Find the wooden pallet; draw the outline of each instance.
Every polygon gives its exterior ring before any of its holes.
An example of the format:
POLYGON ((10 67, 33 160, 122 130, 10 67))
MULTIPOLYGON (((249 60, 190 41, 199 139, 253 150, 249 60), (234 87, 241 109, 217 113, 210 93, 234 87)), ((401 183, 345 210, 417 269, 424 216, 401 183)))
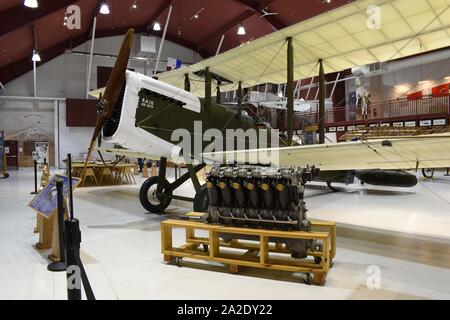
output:
POLYGON ((305 283, 320 285, 324 283, 328 271, 332 265, 332 261, 336 254, 336 224, 332 222, 326 222, 312 221, 312 232, 266 230, 223 226, 183 220, 168 220, 161 223, 161 231, 162 251, 165 262, 180 261, 183 257, 196 260, 213 261, 228 265, 230 272, 237 273, 240 266, 292 272, 304 274, 305 283), (308 252, 308 259, 297 260, 290 257, 290 253, 285 247, 284 243, 275 243, 270 240, 274 238, 291 239, 304 239, 321 240, 323 244, 322 251, 308 252), (174 228, 185 229, 186 243, 179 247, 173 247, 172 232, 174 228), (250 236, 256 237, 260 241, 234 240, 226 242, 219 238, 224 234, 250 236), (208 231, 208 237, 196 237, 196 231, 208 231), (239 252, 232 249, 241 249, 239 252))

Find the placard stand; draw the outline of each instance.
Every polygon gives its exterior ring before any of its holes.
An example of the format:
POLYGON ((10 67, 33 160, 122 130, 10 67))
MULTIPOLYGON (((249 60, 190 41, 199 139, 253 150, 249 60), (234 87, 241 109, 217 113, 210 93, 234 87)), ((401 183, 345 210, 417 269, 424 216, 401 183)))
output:
POLYGON ((40 250, 45 250, 51 248, 52 246, 53 231, 54 225, 55 215, 53 215, 47 219, 40 214, 37 214, 38 225, 39 229, 39 241, 40 242, 36 243, 36 247, 40 250))
MULTIPOLYGON (((63 232, 60 233, 60 225, 63 226, 63 221, 67 220, 68 218, 67 209, 66 211, 66 206, 63 206, 63 214, 62 212, 63 218, 61 222, 60 221, 60 214, 58 210, 57 216, 58 214, 57 219, 53 219, 53 223, 52 246, 52 251, 50 255, 48 257, 51 261, 56 262, 61 261, 61 257, 65 261, 64 255, 64 251, 65 250, 61 251, 61 242, 63 238, 63 232)), ((64 232, 64 227, 61 228, 64 232)))
POLYGON ((39 233, 40 231, 41 225, 41 221, 43 220, 39 219, 40 216, 38 212, 36 215, 36 225, 34 229, 34 233, 39 233))
POLYGON ((143 178, 147 178, 149 177, 148 166, 146 162, 143 167, 143 178))
POLYGON ((153 177, 157 176, 156 163, 155 161, 152 161, 152 170, 151 174, 152 172, 152 177, 153 177))

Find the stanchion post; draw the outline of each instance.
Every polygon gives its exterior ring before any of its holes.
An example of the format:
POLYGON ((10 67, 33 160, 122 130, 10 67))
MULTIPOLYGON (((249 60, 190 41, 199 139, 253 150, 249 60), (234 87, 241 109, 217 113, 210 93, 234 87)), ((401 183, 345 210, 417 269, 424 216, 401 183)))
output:
POLYGON ((77 256, 79 252, 81 240, 81 233, 78 220, 74 218, 73 209, 72 177, 72 171, 71 154, 68 154, 68 159, 69 193, 69 211, 70 217, 65 222, 65 240, 66 244, 67 280, 67 288, 68 300, 82 300, 81 287, 81 272, 79 264, 78 266, 77 256))
POLYGON ((67 276, 67 288, 68 300, 82 300, 81 285, 81 271, 76 258, 79 253, 81 238, 81 233, 79 227, 79 220, 70 218, 65 221, 65 234, 66 248, 67 276))
POLYGON ((63 237, 64 231, 64 204, 63 183, 62 179, 56 182, 57 194, 57 198, 58 208, 57 212, 58 230, 59 245, 60 257, 60 261, 54 262, 48 265, 48 270, 50 271, 57 272, 66 271, 66 267, 65 250, 63 237))
POLYGON ((30 193, 33 195, 34 195, 38 194, 38 190, 37 185, 38 184, 37 179, 37 167, 38 165, 36 160, 34 160, 34 191, 30 193))

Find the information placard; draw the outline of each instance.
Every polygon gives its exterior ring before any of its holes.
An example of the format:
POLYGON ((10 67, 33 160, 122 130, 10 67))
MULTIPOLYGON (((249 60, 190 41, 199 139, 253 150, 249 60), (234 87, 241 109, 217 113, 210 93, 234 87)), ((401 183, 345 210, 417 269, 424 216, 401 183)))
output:
MULTIPOLYGON (((29 207, 36 211, 40 214, 46 218, 50 218, 56 211, 58 206, 57 201, 57 193, 56 184, 59 179, 63 181, 63 195, 65 200, 69 194, 69 179, 67 176, 58 174, 54 176, 49 182, 30 203, 29 207)), ((72 185, 74 190, 82 181, 80 178, 72 178, 72 185)))

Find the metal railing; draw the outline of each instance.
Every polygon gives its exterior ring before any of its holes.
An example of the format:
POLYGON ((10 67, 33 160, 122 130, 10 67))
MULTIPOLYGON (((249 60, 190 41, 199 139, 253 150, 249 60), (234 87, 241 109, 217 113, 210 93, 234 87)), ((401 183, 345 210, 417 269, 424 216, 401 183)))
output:
MULTIPOLYGON (((418 118, 429 115, 431 116, 446 115, 450 115, 450 95, 438 97, 428 96, 418 100, 395 100, 379 103, 374 103, 370 105, 367 120, 370 121, 378 120, 388 122, 391 120, 394 121, 397 119, 418 118)), ((364 120, 361 114, 361 110, 355 112, 350 114, 350 107, 343 107, 325 111, 325 124, 329 125, 332 124, 346 123, 348 124, 353 122, 357 123, 364 120)), ((295 112, 294 128, 301 128, 307 125, 316 125, 320 122, 318 112, 295 112)), ((286 124, 286 118, 282 116, 278 121, 278 126, 280 130, 285 130, 286 124)))

